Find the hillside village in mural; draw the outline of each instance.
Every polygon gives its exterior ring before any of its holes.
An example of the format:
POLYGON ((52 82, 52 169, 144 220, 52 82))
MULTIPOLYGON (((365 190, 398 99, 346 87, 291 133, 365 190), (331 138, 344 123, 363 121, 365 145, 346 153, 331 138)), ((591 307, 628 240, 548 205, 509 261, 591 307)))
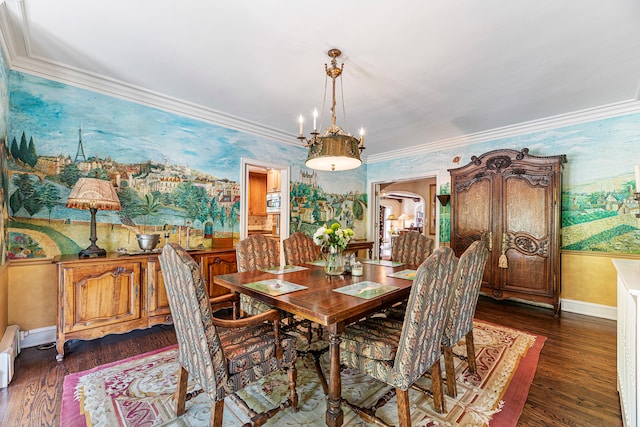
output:
MULTIPOLYGON (((126 164, 107 158, 86 157, 80 130, 76 155, 38 156, 36 143, 23 132, 19 142, 13 137, 9 150, 10 189, 9 198, 12 231, 9 237, 8 258, 31 258, 78 252, 87 239, 88 231, 76 229, 79 224, 87 226, 89 218, 88 212, 66 208, 65 203, 71 188, 80 177, 94 177, 112 181, 123 208, 116 212, 99 212, 99 226, 111 225, 109 249, 136 246, 130 232, 122 223, 134 222, 143 232, 158 233, 172 237, 190 235, 190 248, 211 248, 212 238, 234 240, 239 238, 240 184, 234 181, 193 170, 187 166, 172 165, 167 159, 164 163, 149 162, 126 164), (36 236, 53 240, 53 244, 46 250, 36 236)), ((366 210, 366 194, 326 194, 318 184, 316 173, 301 170, 299 180, 293 182, 291 188, 291 231, 305 231, 311 235, 320 224, 337 219, 345 226, 355 228, 359 223, 363 224, 366 210)), ((99 244, 105 244, 105 236, 98 231, 99 244)))
POLYGON ((564 190, 562 202, 562 249, 587 251, 608 252, 640 253, 640 219, 635 215, 640 213, 639 204, 635 197, 636 188, 632 177, 626 176, 584 183, 564 190))

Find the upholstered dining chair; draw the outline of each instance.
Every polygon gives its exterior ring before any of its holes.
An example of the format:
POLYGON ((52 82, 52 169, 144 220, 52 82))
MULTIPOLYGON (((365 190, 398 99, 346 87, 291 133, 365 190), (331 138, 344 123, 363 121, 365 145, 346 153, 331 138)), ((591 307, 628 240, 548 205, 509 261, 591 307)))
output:
MULTIPOLYGON (((315 244, 312 238, 301 232, 295 232, 287 238, 283 240, 283 247, 285 262, 288 265, 299 265, 320 259, 320 247, 315 244)), ((313 330, 316 329, 319 338, 322 334, 322 329, 318 324, 314 329, 314 324, 307 320, 301 320, 297 319, 294 321, 296 325, 302 325, 306 330, 306 337, 307 343, 311 344, 313 337, 313 330)))
POLYGON ((483 241, 474 241, 461 256, 458 262, 453 281, 454 291, 451 306, 445 326, 442 340, 446 376, 447 394, 452 397, 457 396, 457 386, 455 376, 455 369, 453 357, 453 348, 464 336, 466 345, 468 368, 470 372, 476 372, 475 351, 473 332, 473 320, 483 276, 488 256, 488 252, 483 241))
POLYGON ((416 231, 410 231, 399 235, 394 238, 391 250, 391 260, 402 262, 406 265, 406 268, 416 268, 426 260, 433 251, 434 247, 434 241, 422 234, 416 231))
POLYGON ((320 247, 314 244, 313 238, 301 232, 295 232, 290 236, 283 240, 283 249, 286 264, 303 264, 309 262, 318 260, 320 257, 320 247))
POLYGON ((194 378, 211 400, 210 426, 221 427, 223 421, 224 397, 235 394, 239 390, 272 372, 282 369, 287 372, 290 392, 288 398, 276 409, 258 415, 246 406, 251 417, 252 425, 262 425, 280 409, 291 407, 296 411, 298 400, 296 389, 296 363, 295 338, 279 332, 279 313, 274 309, 253 317, 236 320, 225 320, 212 317, 212 306, 219 302, 224 303, 236 295, 227 294, 210 301, 199 266, 177 243, 166 244, 159 258, 170 308, 173 317, 178 345, 178 382, 175 397, 176 403, 175 412, 178 417, 185 412, 186 394, 189 374, 194 378))
MULTIPOLYGON (((238 272, 242 272, 267 268, 275 267, 279 265, 278 245, 277 241, 261 234, 254 234, 237 243, 236 248, 236 256, 238 272)), ((269 305, 256 299, 240 294, 240 307, 243 312, 248 315, 256 315, 274 308, 269 305)))
MULTIPOLYGON (((341 363, 349 367, 355 368, 395 388, 400 426, 411 426, 408 388, 414 386, 414 382, 430 370, 431 375, 434 406, 437 412, 447 411, 443 394, 440 361, 443 331, 452 296, 450 282, 456 266, 456 259, 452 250, 446 246, 436 250, 418 269, 408 298, 406 315, 404 321, 383 317, 370 317, 345 327, 340 346, 341 363)), ((386 425, 384 421, 375 416, 375 411, 391 397, 381 399, 371 408, 357 408, 353 410, 366 420, 365 421, 386 425)), ((356 407, 352 403, 346 402, 351 408, 356 407)))

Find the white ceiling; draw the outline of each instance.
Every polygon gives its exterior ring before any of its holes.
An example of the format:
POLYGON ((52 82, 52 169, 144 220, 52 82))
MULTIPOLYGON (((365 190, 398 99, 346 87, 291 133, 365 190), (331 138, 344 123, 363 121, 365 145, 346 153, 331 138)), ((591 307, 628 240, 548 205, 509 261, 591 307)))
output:
POLYGON ((395 0, 325 0, 319 3, 299 0, 170 1, 164 0, 3 0, 1 24, 12 68, 83 86, 290 142, 296 142, 297 116, 302 113, 310 121, 313 108, 322 109, 328 49, 341 48, 347 124, 338 109, 338 124, 355 133, 361 126, 366 129, 367 155, 377 155, 568 113, 637 100, 640 77, 640 3, 636 0, 395 0))

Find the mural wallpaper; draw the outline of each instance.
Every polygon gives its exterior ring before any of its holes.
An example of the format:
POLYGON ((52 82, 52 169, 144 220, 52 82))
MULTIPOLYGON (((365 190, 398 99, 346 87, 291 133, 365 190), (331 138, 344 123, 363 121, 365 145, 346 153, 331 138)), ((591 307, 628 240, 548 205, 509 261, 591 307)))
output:
MULTIPOLYGON (((518 150, 527 147, 532 155, 553 155, 566 154, 568 162, 565 166, 563 176, 562 225, 562 250, 640 254, 640 219, 635 216, 640 213, 638 201, 634 200, 634 192, 638 191, 634 176, 634 164, 640 164, 640 113, 616 117, 518 136, 505 138, 483 143, 406 158, 368 164, 368 180, 372 182, 412 177, 416 170, 439 170, 441 183, 439 194, 450 194, 450 185, 448 169, 462 166, 468 163, 473 155, 478 156, 489 151, 504 148, 518 150)), ((449 209, 440 207, 440 242, 449 242, 449 209)))
POLYGON ((9 107, 8 78, 9 72, 3 50, 0 48, 0 265, 3 265, 6 259, 8 212, 6 201, 6 194, 8 194, 7 157, 7 130, 9 119, 9 107))
POLYGON ((336 220, 365 236, 367 198, 362 192, 365 180, 363 169, 341 173, 339 181, 327 173, 319 175, 303 167, 306 154, 304 147, 281 143, 48 80, 12 71, 10 75, 10 122, 8 158, 9 182, 8 194, 10 217, 9 258, 49 257, 61 254, 75 254, 89 244, 89 212, 64 207, 70 190, 80 177, 95 177, 111 181, 115 187, 122 206, 122 211, 97 211, 97 245, 110 251, 121 248, 131 252, 138 250, 134 232, 127 224, 185 244, 188 233, 190 248, 209 248, 221 238, 230 243, 239 238, 241 158, 292 164, 291 231, 313 232, 320 224, 336 220))

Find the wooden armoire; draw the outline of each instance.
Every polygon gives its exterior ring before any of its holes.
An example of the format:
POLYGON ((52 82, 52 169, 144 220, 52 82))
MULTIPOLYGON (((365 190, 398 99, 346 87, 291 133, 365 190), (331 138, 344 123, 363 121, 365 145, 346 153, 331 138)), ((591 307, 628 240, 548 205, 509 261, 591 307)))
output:
POLYGON ((560 238, 562 169, 566 159, 566 155, 546 156, 534 156, 525 148, 520 151, 506 149, 490 151, 478 157, 472 156, 470 164, 450 170, 451 178, 451 247, 459 257, 474 240, 485 240, 489 253, 481 290, 485 294, 497 299, 512 298, 552 305, 556 317, 560 309, 560 238))

